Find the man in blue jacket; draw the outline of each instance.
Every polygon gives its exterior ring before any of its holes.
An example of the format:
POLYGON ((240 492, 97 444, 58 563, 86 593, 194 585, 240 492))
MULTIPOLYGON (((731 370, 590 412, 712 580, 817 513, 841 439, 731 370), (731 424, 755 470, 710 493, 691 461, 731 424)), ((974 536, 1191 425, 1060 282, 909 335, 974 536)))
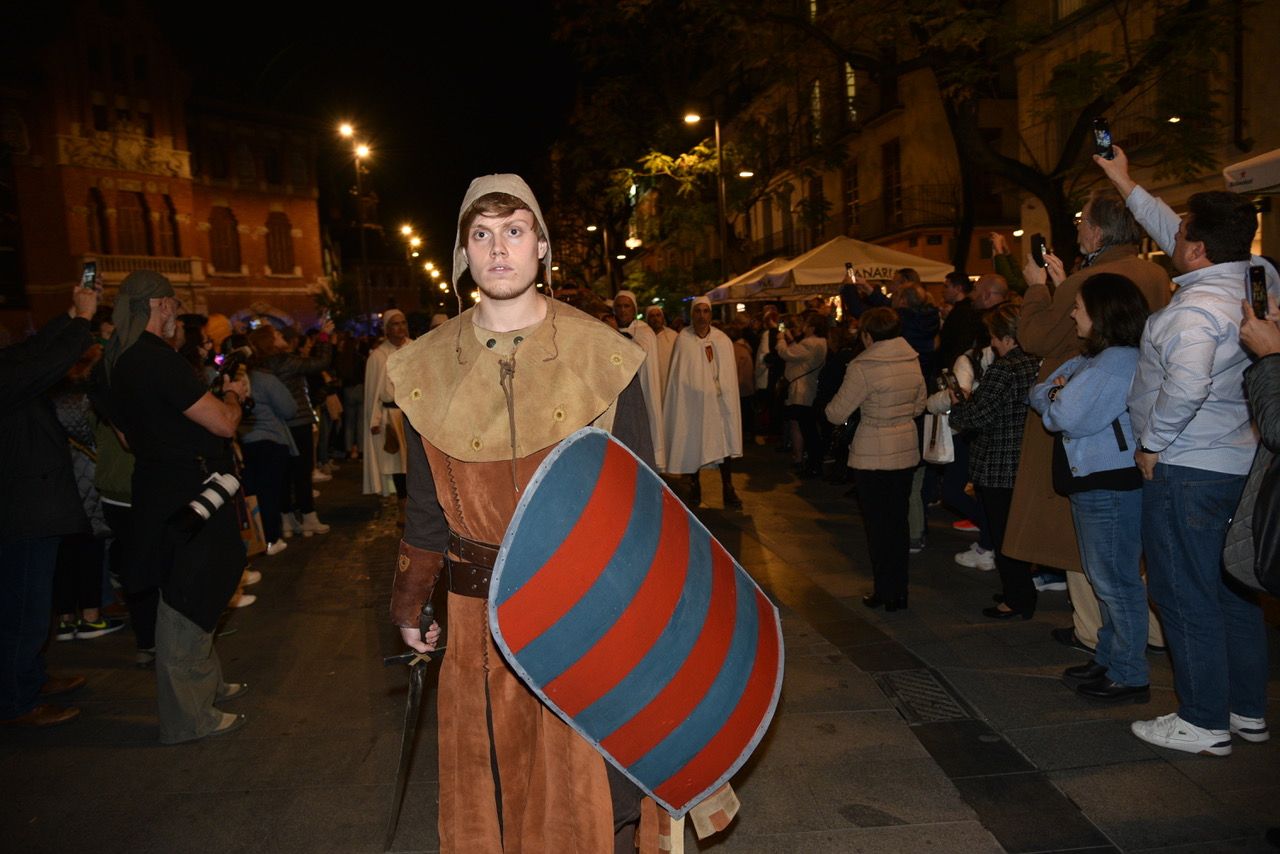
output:
MULTIPOLYGON (((1258 444, 1243 391, 1243 374, 1250 360, 1239 344, 1240 309, 1250 265, 1265 263, 1250 255, 1257 224, 1256 212, 1247 198, 1221 191, 1196 193, 1187 200, 1188 213, 1180 218, 1167 204, 1145 191, 1129 176, 1127 157, 1115 146, 1113 160, 1093 157, 1120 192, 1137 221, 1169 256, 1179 275, 1173 280, 1179 287, 1167 306, 1151 315, 1142 334, 1139 363, 1127 401, 1138 448, 1134 456, 1144 480, 1142 529, 1151 597, 1159 608, 1173 665, 1179 711, 1131 726, 1136 737, 1161 747, 1221 757, 1232 752, 1232 735, 1250 743, 1270 738, 1264 717, 1268 674, 1266 631, 1257 598, 1224 583, 1222 557, 1226 534, 1258 444)), ((1267 264, 1271 296, 1280 293, 1274 273, 1267 264)))
POLYGON ((74 691, 85 684, 85 677, 49 678, 41 651, 49 632, 52 586, 59 540, 65 535, 89 531, 75 482, 66 438, 47 394, 93 343, 89 325, 99 302, 97 291, 76 287, 70 311, 52 321, 29 340, 0 350, 0 566, 4 572, 0 585, 0 725, 44 727, 65 723, 79 716, 79 709, 44 703, 45 698, 74 691))

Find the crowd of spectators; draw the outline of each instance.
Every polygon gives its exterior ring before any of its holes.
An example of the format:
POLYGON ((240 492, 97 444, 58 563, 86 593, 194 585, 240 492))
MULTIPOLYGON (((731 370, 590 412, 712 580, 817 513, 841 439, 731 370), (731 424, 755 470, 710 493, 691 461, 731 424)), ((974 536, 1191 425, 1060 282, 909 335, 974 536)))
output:
POLYGON ((4 424, 0 471, 6 503, 0 557, 12 572, 0 619, 0 723, 13 726, 49 727, 76 719, 79 709, 47 701, 78 690, 87 682, 83 676, 50 677, 43 667, 45 641, 88 642, 129 627, 136 641, 135 665, 155 669, 161 742, 178 743, 232 731, 246 721, 220 708, 249 687, 223 678, 213 643, 215 629, 229 609, 252 605, 257 597, 246 590, 263 577, 249 560, 278 556, 293 535, 308 537, 329 532, 315 506, 339 460, 361 461, 369 416, 363 400, 367 357, 383 338, 336 331, 331 321, 300 331, 286 318, 262 315, 236 320, 185 313, 169 282, 158 274, 141 270, 123 280, 113 306, 99 306, 99 291, 76 287, 71 308, 26 341, 0 349, 0 417, 4 424))

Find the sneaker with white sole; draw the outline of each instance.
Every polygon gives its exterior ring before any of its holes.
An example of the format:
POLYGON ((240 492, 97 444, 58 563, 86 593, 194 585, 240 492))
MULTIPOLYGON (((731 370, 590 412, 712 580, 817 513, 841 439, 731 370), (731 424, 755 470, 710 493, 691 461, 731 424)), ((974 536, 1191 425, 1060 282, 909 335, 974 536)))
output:
POLYGON ((1227 756, 1232 752, 1231 735, 1227 730, 1216 730, 1202 728, 1184 721, 1176 712, 1150 720, 1133 722, 1130 727, 1134 735, 1145 742, 1161 747, 1209 756, 1227 756))
POLYGON ((983 571, 991 571, 995 569, 994 552, 980 547, 977 543, 973 543, 968 550, 955 554, 954 561, 959 565, 983 571))
POLYGON ((1248 717, 1231 713, 1229 719, 1229 732, 1251 743, 1261 743, 1269 740, 1270 735, 1265 719, 1248 717))
POLYGON ((265 553, 269 556, 274 556, 284 551, 288 547, 288 543, 283 540, 278 540, 268 544, 265 553))
POLYGON ((247 569, 242 572, 241 587, 254 585, 260 582, 262 578, 261 572, 251 569, 247 569))
POLYGON ((312 475, 312 482, 327 482, 332 480, 332 475, 321 468, 314 468, 312 475))
POLYGON ((237 592, 229 601, 227 607, 232 608, 241 608, 250 606, 256 602, 257 597, 253 594, 248 594, 241 592, 237 592))

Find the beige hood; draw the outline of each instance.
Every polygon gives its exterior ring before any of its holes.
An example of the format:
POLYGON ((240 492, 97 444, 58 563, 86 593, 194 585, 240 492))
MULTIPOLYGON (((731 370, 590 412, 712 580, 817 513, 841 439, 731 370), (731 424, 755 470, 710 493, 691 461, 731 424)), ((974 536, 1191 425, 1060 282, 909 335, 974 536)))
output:
POLYGON ((542 260, 549 271, 551 264, 551 247, 547 225, 533 192, 522 178, 514 174, 493 174, 476 178, 471 183, 464 197, 459 211, 458 226, 455 230, 455 238, 453 272, 453 281, 456 286, 468 265, 464 248, 461 243, 459 231, 462 217, 470 206, 480 197, 490 193, 504 193, 518 198, 526 204, 533 214, 544 235, 547 235, 547 251, 542 260))

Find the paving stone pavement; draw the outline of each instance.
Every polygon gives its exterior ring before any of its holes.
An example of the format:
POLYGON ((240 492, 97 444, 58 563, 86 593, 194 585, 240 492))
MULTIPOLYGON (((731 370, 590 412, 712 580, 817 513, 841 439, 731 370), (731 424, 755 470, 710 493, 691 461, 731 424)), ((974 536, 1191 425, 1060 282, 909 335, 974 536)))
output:
MULTIPOLYGON (((685 832, 689 852, 1265 852, 1264 828, 1280 825, 1280 746, 1241 744, 1224 760, 1150 749, 1127 733, 1128 721, 1175 709, 1167 659, 1153 656, 1153 698, 1148 706, 1088 707, 1058 683, 1058 671, 1084 657, 1050 640, 1049 629, 1070 623, 1065 594, 1044 594, 1034 621, 991 625, 978 613, 998 584, 993 576, 956 566, 950 558, 973 538, 952 532, 946 511, 931 511, 930 547, 912 559, 911 609, 893 614, 866 611, 857 601, 869 581, 861 526, 845 486, 792 478, 783 455, 753 444, 735 477, 745 510, 724 511, 710 473, 699 515, 780 605, 787 647, 783 697, 774 724, 758 751, 734 780, 744 809, 730 830, 704 843, 685 832)), ((130 632, 49 646, 51 672, 87 674, 90 684, 72 698, 84 713, 71 725, 40 732, 0 730, 0 852, 59 852, 86 847, 105 852, 381 852, 399 746, 406 686, 404 669, 382 667, 381 657, 401 650, 385 613, 396 542, 394 507, 359 493, 359 467, 346 462, 317 503, 331 534, 293 538, 283 554, 253 561, 263 574, 256 605, 228 613, 217 646, 228 679, 248 681, 252 691, 233 705, 250 723, 229 736, 173 747, 158 745, 153 673, 134 668, 130 632)), ((427 702, 394 851, 437 851, 435 712, 427 702)), ((1269 697, 1280 694, 1274 663, 1269 697)))

